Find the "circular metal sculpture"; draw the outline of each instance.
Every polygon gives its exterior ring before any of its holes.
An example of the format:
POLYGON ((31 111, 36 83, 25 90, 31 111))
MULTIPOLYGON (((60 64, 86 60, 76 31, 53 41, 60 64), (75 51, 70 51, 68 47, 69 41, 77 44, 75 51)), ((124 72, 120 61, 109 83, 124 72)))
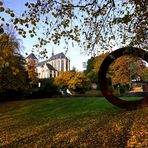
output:
POLYGON ((137 56, 141 58, 147 62, 148 62, 148 52, 142 49, 137 48, 133 47, 126 47, 115 50, 106 57, 101 65, 98 75, 99 79, 100 91, 101 89, 102 93, 107 100, 111 103, 121 108, 132 109, 136 109, 148 106, 148 96, 143 97, 142 99, 133 101, 129 101, 123 100, 114 95, 109 89, 106 76, 109 66, 118 58, 124 55, 128 55, 137 56))

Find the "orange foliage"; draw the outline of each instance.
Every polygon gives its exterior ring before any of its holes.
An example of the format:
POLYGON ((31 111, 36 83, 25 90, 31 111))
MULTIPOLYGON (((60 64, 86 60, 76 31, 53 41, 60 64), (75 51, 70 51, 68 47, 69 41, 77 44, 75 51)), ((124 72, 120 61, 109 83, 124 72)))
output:
POLYGON ((32 85, 33 84, 37 84, 38 81, 36 69, 36 64, 34 60, 33 59, 29 59, 27 63, 26 70, 27 68, 28 75, 31 80, 32 85))
POLYGON ((145 67, 144 63, 143 63, 142 59, 138 58, 139 57, 127 56, 123 56, 117 59, 116 60, 110 67, 111 75, 112 79, 112 83, 114 84, 118 84, 118 83, 126 85, 126 84, 130 84, 131 80, 134 79, 138 76, 142 77, 143 75, 143 71, 145 67))
MULTIPOLYGON (((112 81, 112 84, 117 84, 119 83, 125 85, 130 83, 131 79, 135 79, 138 76, 142 77, 140 78, 148 77, 147 74, 147 70, 144 62, 140 58, 131 56, 123 56, 119 58, 115 60, 115 61, 109 68, 108 72, 107 77, 111 77, 112 81)), ((96 57, 95 58, 94 69, 93 67, 92 71, 95 72, 97 76, 97 74, 102 63, 105 58, 109 53, 108 51, 107 53, 100 55, 96 57)))

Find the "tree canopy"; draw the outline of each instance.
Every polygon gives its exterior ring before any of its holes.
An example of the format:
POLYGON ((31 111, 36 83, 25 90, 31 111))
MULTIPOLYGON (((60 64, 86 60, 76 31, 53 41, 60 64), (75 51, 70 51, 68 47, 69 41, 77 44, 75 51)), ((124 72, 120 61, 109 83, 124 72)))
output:
MULTIPOLYGON (((35 2, 30 2, 29 1, 25 3, 26 9, 20 17, 16 17, 15 13, 12 10, 4 8, 2 1, 0 1, 0 12, 4 12, 10 16, 15 28, 23 37, 27 37, 27 31, 31 37, 38 36, 38 32, 42 32, 43 36, 38 38, 38 44, 35 45, 34 48, 43 48, 46 44, 51 43, 60 44, 61 40, 65 41, 65 45, 69 43, 69 41, 73 41, 72 44, 73 46, 76 42, 85 52, 90 53, 94 52, 98 54, 99 50, 112 50, 113 47, 130 46, 137 46, 148 50, 146 45, 147 39, 147 6, 148 2, 145 0, 129 0, 125 1, 109 0, 91 0, 93 1, 85 0, 80 0, 76 1, 70 0, 38 0, 35 2)), ((5 24, 5 18, 0 17, 1 21, 5 24)), ((42 50, 41 54, 45 54, 47 50, 42 50)), ((2 31, 2 24, 1 26, 1 33, 2 31)))
POLYGON ((141 80, 144 80, 144 76, 145 74, 144 69, 145 71, 146 66, 142 59, 138 58, 139 57, 127 56, 123 56, 115 60, 115 62, 111 65, 110 70, 110 75, 112 79, 112 83, 113 85, 120 84, 125 85, 129 84, 130 85, 132 80, 138 78, 139 76, 141 80))
POLYGON ((59 76, 58 76, 53 80, 56 82, 54 82, 56 86, 60 87, 59 88, 64 90, 69 89, 74 91, 78 93, 81 93, 86 91, 90 86, 89 84, 90 84, 88 80, 87 79, 87 78, 83 73, 74 71, 69 71, 71 72, 60 72, 59 76))
POLYGON ((37 84, 38 83, 38 79, 36 69, 36 64, 34 60, 33 59, 29 59, 26 63, 26 69, 28 73, 28 76, 31 80, 30 84, 37 84))
POLYGON ((5 92, 7 90, 23 90, 27 88, 27 74, 25 70, 24 64, 25 64, 24 58, 19 54, 19 44, 18 40, 15 39, 17 38, 12 38, 15 36, 4 33, 0 37, 0 93, 3 92, 5 92))
MULTIPOLYGON (((124 85, 130 84, 132 79, 137 79, 135 78, 139 77, 143 80, 147 79, 147 68, 145 62, 140 58, 133 56, 129 56, 125 55, 115 60, 115 62, 113 62, 109 68, 107 75, 108 78, 111 78, 112 84, 115 85, 119 84, 124 85)), ((87 67, 86 71, 85 72, 87 76, 91 81, 92 82, 98 82, 97 78, 98 74, 98 72, 102 63, 105 58, 109 53, 109 52, 104 53, 106 54, 102 54, 98 56, 96 56, 92 61, 92 58, 88 60, 87 67), (91 70, 90 68, 91 66, 91 70)))

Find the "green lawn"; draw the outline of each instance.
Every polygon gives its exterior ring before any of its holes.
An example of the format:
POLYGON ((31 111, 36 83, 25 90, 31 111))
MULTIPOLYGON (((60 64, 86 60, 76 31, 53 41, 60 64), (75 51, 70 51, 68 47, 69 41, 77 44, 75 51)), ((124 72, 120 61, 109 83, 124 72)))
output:
POLYGON ((88 98, 81 97, 77 98, 54 98, 50 99, 30 100, 15 101, 2 103, 0 105, 0 147, 9 147, 7 148, 16 147, 22 148, 24 147, 29 148, 40 147, 38 148, 55 147, 62 148, 73 147, 87 147, 94 148, 123 147, 148 147, 147 143, 148 137, 148 123, 147 125, 148 117, 148 108, 146 108, 134 111, 128 111, 117 107, 112 105, 106 101, 103 97, 94 97, 88 98))

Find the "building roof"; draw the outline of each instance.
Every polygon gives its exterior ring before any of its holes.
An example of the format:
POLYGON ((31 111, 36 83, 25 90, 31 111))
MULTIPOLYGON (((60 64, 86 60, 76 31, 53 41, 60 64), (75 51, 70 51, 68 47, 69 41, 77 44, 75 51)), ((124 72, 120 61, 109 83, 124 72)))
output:
POLYGON ((32 53, 26 58, 33 59, 37 59, 38 60, 36 56, 32 53))
POLYGON ((61 53, 51 56, 48 60, 44 61, 38 63, 38 66, 42 66, 48 62, 49 62, 56 59, 61 58, 66 58, 67 60, 67 58, 62 51, 61 53))
POLYGON ((51 70, 57 71, 51 64, 47 63, 46 65, 50 71, 51 70))
POLYGON ((67 58, 63 52, 60 53, 52 56, 51 56, 49 60, 50 61, 60 58, 67 58))
POLYGON ((40 62, 39 61, 38 66, 42 66, 48 62, 48 60, 44 61, 40 62))
POLYGON ((47 63, 49 61, 47 60, 39 63, 38 62, 38 66, 42 66, 46 65, 49 70, 52 70, 57 71, 51 64, 47 63))

